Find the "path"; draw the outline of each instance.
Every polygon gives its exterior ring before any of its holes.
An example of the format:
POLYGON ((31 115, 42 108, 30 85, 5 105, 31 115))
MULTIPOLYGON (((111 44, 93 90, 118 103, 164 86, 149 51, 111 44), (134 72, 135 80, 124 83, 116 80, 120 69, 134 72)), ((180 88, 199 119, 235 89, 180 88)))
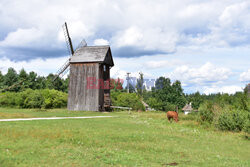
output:
POLYGON ((39 118, 24 118, 8 119, 0 119, 0 122, 4 122, 17 121, 24 121, 39 120, 51 120, 66 119, 81 119, 96 118, 102 118, 117 117, 115 116, 87 116, 83 117, 55 117, 39 118))

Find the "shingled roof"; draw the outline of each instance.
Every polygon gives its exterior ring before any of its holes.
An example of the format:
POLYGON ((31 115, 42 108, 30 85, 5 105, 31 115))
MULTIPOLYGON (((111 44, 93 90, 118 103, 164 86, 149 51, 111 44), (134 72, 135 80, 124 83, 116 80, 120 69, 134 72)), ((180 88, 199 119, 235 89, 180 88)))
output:
POLYGON ((192 111, 193 109, 191 104, 187 104, 181 109, 184 111, 192 111))
POLYGON ((76 50, 73 56, 71 57, 70 62, 71 63, 86 63, 95 62, 107 64, 111 66, 114 66, 114 64, 110 48, 110 46, 84 46, 86 47, 82 47, 76 50))

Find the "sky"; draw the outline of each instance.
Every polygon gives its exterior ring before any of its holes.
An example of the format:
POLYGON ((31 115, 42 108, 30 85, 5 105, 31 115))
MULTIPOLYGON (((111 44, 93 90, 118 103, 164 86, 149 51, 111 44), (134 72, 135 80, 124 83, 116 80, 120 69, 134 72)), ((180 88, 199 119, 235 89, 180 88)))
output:
POLYGON ((173 81, 180 80, 185 93, 192 93, 197 91, 208 94, 217 92, 230 93, 241 91, 250 80, 250 0, 244 0, 120 0, 31 0, 0 0, 0 71, 5 74, 8 68, 12 67, 19 71, 23 68, 27 71, 34 71, 40 75, 46 76, 50 73, 55 73, 69 57, 61 25, 66 21, 68 25, 70 35, 75 49, 83 38, 90 45, 110 45, 115 65, 111 70, 111 77, 125 79, 126 72, 131 72, 131 77, 138 77, 140 72, 144 73, 144 78, 155 79, 161 76, 168 77, 173 81))

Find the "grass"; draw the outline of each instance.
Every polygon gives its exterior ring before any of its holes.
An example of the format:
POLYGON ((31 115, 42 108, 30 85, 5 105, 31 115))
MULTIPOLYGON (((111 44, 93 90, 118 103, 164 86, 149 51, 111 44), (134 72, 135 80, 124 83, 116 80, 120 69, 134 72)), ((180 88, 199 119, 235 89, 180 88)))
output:
POLYGON ((250 166, 250 147, 249 140, 244 139, 240 133, 221 132, 202 128, 194 121, 181 119, 179 123, 168 123, 164 113, 139 113, 133 112, 129 114, 126 112, 104 113, 92 112, 68 112, 65 110, 50 110, 46 111, 32 110, 0 109, 0 118, 35 117, 68 116, 111 115, 119 116, 114 118, 85 119, 79 120, 49 120, 31 121, 9 122, 0 122, 0 166, 169 166, 173 165, 182 166, 238 166, 250 166))

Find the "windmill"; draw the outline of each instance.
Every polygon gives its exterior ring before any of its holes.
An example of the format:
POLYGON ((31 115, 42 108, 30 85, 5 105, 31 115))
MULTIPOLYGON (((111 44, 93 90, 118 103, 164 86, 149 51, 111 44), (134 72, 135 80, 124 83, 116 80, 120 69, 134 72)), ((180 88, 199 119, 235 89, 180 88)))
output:
POLYGON ((109 86, 110 76, 110 68, 114 66, 114 64, 111 51, 110 46, 88 46, 84 39, 78 46, 74 51, 72 43, 68 30, 66 22, 63 26, 64 33, 68 50, 71 56, 58 71, 54 79, 55 80, 59 77, 61 77, 67 73, 70 69, 69 80, 68 97, 68 101, 67 106, 68 110, 72 110, 95 111, 102 111, 109 110, 111 105, 110 94, 109 86), (108 85, 108 86, 103 85, 108 85))
MULTIPOLYGON (((70 57, 73 56, 74 55, 74 51, 72 41, 70 37, 67 25, 67 23, 65 22, 62 27, 63 28, 63 32, 65 37, 66 44, 70 57)), ((54 78, 53 79, 54 82, 58 77, 63 77, 67 72, 68 74, 70 63, 69 64, 70 59, 70 58, 69 58, 57 72, 54 78)), ((76 49, 76 50, 82 47, 87 46, 87 44, 85 40, 83 39, 80 43, 76 49)))

